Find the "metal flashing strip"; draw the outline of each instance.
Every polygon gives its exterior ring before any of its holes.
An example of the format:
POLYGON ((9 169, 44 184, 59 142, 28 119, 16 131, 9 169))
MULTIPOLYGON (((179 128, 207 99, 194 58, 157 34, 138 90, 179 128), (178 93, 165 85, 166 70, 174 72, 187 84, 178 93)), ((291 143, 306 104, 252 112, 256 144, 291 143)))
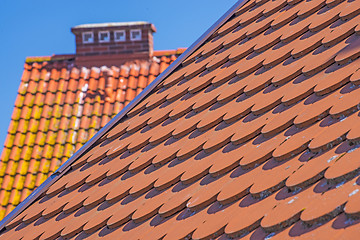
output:
POLYGON ((244 5, 247 1, 239 0, 219 19, 203 34, 182 54, 166 69, 121 111, 102 128, 72 156, 62 165, 23 201, 0 222, 0 234, 6 225, 31 204, 50 186, 70 169, 72 163, 86 151, 95 143, 109 130, 119 121, 134 107, 141 101, 164 79, 175 70, 178 66, 210 37, 216 30, 232 16, 234 12, 244 5))

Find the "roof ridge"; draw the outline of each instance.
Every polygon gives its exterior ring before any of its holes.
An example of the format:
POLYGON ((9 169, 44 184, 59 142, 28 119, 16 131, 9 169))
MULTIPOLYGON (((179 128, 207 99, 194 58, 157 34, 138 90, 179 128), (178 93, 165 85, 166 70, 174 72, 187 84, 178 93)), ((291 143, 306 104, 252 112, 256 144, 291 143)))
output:
POLYGON ((50 186, 70 169, 72 163, 75 161, 92 146, 97 143, 99 139, 119 121, 144 98, 160 83, 179 66, 182 62, 184 60, 192 54, 222 26, 239 8, 249 1, 245 1, 239 0, 226 12, 204 33, 188 48, 165 70, 141 92, 113 118, 102 128, 87 142, 64 163, 23 201, 0 222, 0 232, 4 230, 7 223, 14 219, 17 215, 25 209, 50 186))
MULTIPOLYGON (((35 56, 30 56, 26 57, 25 62, 28 63, 43 62, 56 61, 71 60, 75 58, 75 54, 51 54, 53 55, 35 56)), ((178 49, 160 50, 154 50, 153 52, 153 56, 156 57, 168 56, 175 55, 179 55, 185 52, 187 48, 176 48, 178 49)))

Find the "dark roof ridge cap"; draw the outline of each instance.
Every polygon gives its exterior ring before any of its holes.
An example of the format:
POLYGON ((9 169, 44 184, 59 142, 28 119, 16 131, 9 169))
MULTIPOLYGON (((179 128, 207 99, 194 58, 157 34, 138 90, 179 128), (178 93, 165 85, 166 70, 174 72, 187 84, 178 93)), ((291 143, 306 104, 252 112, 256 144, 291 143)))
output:
POLYGON ((176 69, 181 63, 184 60, 194 52, 225 22, 242 6, 249 0, 239 0, 224 14, 204 33, 182 54, 165 70, 139 94, 100 130, 87 142, 64 163, 23 201, 0 222, 0 232, 3 231, 6 225, 31 204, 50 186, 69 170, 73 162, 101 138, 103 134, 107 132, 110 129, 120 120, 134 107, 156 87, 159 83, 176 69))
POLYGON ((74 60, 75 58, 75 54, 52 54, 54 55, 44 56, 29 56, 25 58, 25 62, 29 64, 36 62, 50 62, 61 61, 65 61, 74 60))

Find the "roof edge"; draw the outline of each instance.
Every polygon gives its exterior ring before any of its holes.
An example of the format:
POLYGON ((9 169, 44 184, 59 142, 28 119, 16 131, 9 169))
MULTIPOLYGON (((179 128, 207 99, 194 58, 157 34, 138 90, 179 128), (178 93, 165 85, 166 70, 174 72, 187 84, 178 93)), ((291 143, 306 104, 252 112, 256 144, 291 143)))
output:
POLYGON ((235 11, 245 4, 248 0, 239 0, 224 14, 204 33, 182 54, 166 69, 137 96, 112 119, 102 128, 87 142, 76 152, 50 176, 24 200, 0 222, 0 232, 3 231, 6 225, 31 204, 50 186, 69 170, 72 163, 86 151, 95 143, 110 129, 119 121, 134 107, 154 89, 159 83, 176 69, 181 63, 184 60, 189 56, 215 32, 220 26, 232 16, 235 11))

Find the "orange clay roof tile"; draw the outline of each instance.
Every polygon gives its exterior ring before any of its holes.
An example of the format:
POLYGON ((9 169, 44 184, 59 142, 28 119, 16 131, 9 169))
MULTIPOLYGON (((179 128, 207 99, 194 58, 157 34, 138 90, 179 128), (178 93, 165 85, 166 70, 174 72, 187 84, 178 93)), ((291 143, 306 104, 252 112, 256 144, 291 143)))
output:
MULTIPOLYGON (((360 213, 359 146, 360 133, 359 92, 359 38, 356 32, 360 9, 358 0, 333 1, 329 0, 300 1, 250 0, 245 3, 197 49, 133 108, 84 153, 74 160, 70 168, 25 210, 9 223, 0 238, 62 238, 85 239, 89 237, 100 239, 124 238, 149 239, 304 239, 351 238, 360 232, 360 223, 357 219, 360 213)), ((126 104, 144 83, 142 68, 121 67, 116 89, 111 83, 118 104, 126 104)), ((36 169, 36 164, 19 159, 17 155, 22 149, 13 147, 3 177, 2 206, 6 206, 9 199, 18 201, 19 193, 11 190, 14 183, 19 178, 15 173, 29 165, 36 169)), ((89 105, 91 119, 84 115, 90 123, 100 127, 112 116, 112 109, 119 109, 116 104, 111 105, 95 86, 91 94, 95 95, 89 105)), ((64 151, 72 152, 79 141, 75 134, 84 134, 85 125, 72 121, 64 151)), ((162 66, 153 62, 149 67, 149 77, 155 75, 162 66)), ((15 125, 12 134, 19 143, 23 134, 15 125)), ((27 174, 24 185, 31 189, 36 181, 27 174)), ((39 167, 51 172, 58 162, 51 160, 51 167, 39 167)), ((52 151, 53 145, 45 144, 43 152, 52 151)), ((19 125, 26 125, 21 114, 19 125)), ((77 99, 77 110, 82 101, 77 99)), ((5 207, 2 212, 10 211, 5 207)))
POLYGON ((172 51, 166 56, 159 54, 154 60, 135 63, 128 63, 118 67, 114 66, 90 69, 73 67, 73 62, 62 61, 45 59, 45 62, 32 63, 30 59, 25 63, 20 85, 1 159, 2 169, 7 169, 6 174, 1 175, 2 179, 12 179, 11 183, 6 180, 0 191, 5 191, 7 198, 1 198, 4 208, 0 213, 0 218, 4 217, 5 209, 13 209, 20 201, 20 195, 22 200, 30 194, 34 187, 39 185, 67 159, 113 117, 130 101, 155 78, 147 72, 151 65, 155 70, 151 73, 156 76, 160 74, 159 65, 170 65, 183 50, 178 53, 172 51), (15 163, 19 161, 26 164, 19 164, 17 172, 11 170, 15 163), (121 76, 119 80, 119 72, 122 68, 127 71, 120 74, 121 76), (11 189, 17 189, 16 193, 11 189), (38 167, 34 167, 35 162, 38 167))

